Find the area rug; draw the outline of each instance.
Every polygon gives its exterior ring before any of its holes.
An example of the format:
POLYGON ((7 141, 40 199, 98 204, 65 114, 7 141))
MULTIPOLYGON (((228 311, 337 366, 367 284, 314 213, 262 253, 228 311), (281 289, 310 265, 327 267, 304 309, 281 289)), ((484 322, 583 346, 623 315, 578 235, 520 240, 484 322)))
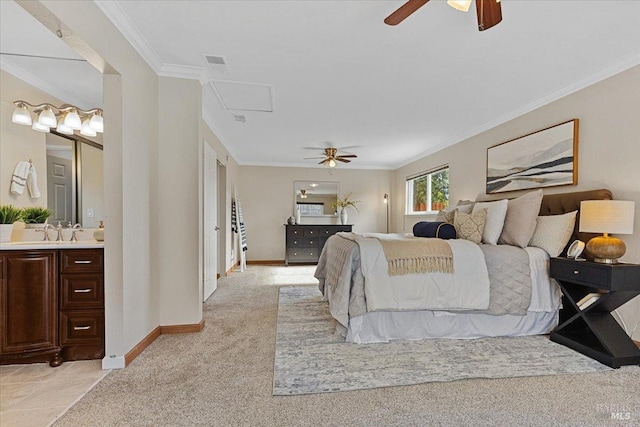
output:
POLYGON ((334 392, 477 378, 501 378, 586 373, 610 370, 607 366, 541 336, 488 338, 468 340, 434 339, 418 341, 395 341, 377 344, 346 344, 343 337, 335 333, 335 322, 330 315, 327 303, 322 301, 320 292, 313 286, 280 287, 274 372, 273 395, 292 395, 334 392))

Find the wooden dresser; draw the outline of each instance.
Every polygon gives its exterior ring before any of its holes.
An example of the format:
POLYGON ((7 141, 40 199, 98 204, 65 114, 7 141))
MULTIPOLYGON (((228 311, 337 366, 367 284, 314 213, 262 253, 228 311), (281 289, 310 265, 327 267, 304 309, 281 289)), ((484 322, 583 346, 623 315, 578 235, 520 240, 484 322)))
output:
POLYGON ((285 238, 285 265, 292 263, 301 263, 312 264, 318 262, 322 249, 326 241, 330 236, 339 232, 352 232, 352 225, 285 225, 286 229, 285 238))

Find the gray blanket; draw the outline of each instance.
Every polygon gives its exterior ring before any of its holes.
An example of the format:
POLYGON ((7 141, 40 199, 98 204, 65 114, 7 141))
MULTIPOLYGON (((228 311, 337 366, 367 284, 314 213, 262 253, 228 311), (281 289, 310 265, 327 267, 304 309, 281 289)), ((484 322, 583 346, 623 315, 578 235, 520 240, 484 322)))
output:
MULTIPOLYGON (((319 288, 329 303, 331 315, 347 329, 349 318, 364 314, 368 311, 364 289, 365 285, 364 278, 360 270, 360 255, 359 246, 353 241, 342 237, 338 234, 328 238, 321 254, 315 274, 320 283, 319 288)), ((529 257, 526 251, 520 248, 506 245, 480 245, 487 263, 490 283, 490 304, 488 310, 476 310, 472 312, 496 315, 507 314, 525 316, 530 303, 532 283, 530 277, 529 257)))

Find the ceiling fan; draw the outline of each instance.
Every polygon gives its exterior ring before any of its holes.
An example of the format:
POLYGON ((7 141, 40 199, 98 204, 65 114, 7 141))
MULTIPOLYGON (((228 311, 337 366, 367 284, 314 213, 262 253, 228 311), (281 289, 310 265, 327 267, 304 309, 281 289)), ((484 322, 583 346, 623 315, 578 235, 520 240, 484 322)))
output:
MULTIPOLYGON (((496 25, 501 22, 502 18, 500 0, 476 0, 476 7, 479 31, 484 31, 496 25)), ((398 24, 408 17, 421 7, 425 5, 429 0, 409 0, 385 19, 385 23, 393 26, 398 24)), ((448 0, 447 3, 452 7, 458 10, 466 12, 469 8, 472 0, 448 0)))
POLYGON ((347 163, 351 162, 350 158, 357 158, 357 155, 351 154, 337 155, 337 148, 332 147, 324 148, 324 157, 316 157, 304 158, 307 159, 324 159, 318 164, 323 164, 329 167, 336 167, 336 161, 347 163))

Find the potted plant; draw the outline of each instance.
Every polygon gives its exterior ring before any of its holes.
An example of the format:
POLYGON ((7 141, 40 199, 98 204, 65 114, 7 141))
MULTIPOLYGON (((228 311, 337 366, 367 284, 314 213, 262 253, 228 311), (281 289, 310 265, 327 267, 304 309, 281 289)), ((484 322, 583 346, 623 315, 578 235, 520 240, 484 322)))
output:
POLYGON ((21 219, 25 224, 25 228, 38 228, 42 226, 51 214, 51 212, 49 209, 41 207, 28 207, 22 209, 21 219))
POLYGON ((357 200, 350 200, 352 193, 348 193, 347 195, 342 198, 339 196, 337 196, 336 201, 332 203, 334 209, 340 208, 340 216, 341 224, 346 225, 347 223, 347 212, 345 208, 352 207, 358 211, 357 204, 361 201, 357 200))
POLYGON ((11 240, 11 236, 13 228, 13 223, 17 221, 21 218, 22 210, 12 205, 0 205, 0 242, 7 242, 11 240))

